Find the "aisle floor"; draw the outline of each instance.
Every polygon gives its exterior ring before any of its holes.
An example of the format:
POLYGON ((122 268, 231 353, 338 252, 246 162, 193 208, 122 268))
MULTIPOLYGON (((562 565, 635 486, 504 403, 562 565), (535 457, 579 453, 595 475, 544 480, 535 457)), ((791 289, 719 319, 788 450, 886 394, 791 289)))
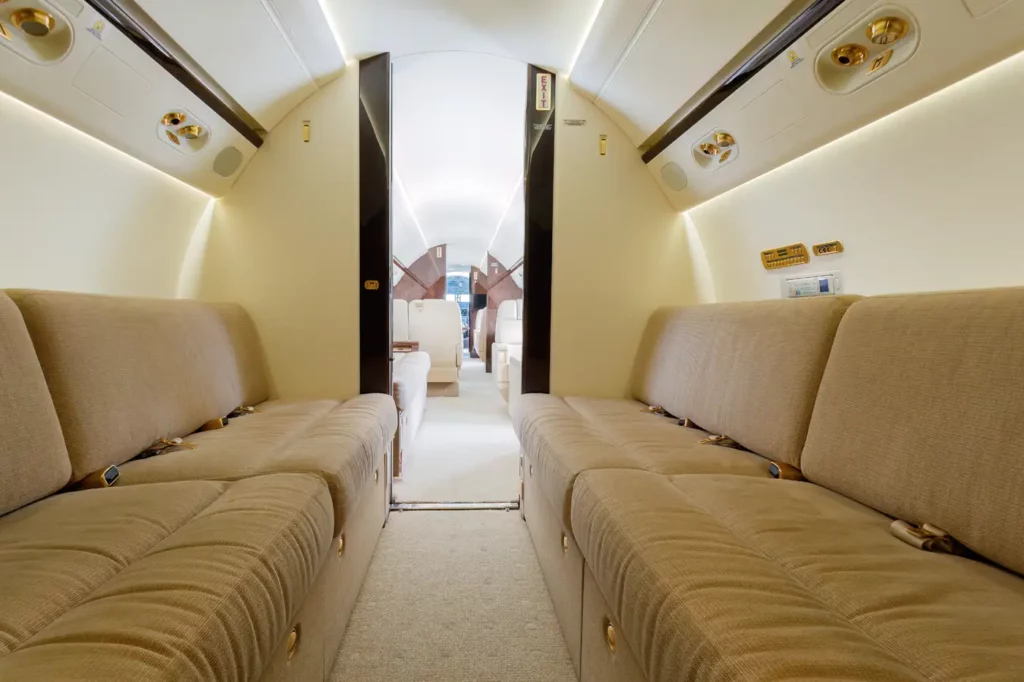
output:
POLYGON ((417 512, 392 513, 380 540, 332 672, 331 682, 525 682, 572 682, 576 679, 525 524, 516 511, 417 512))
POLYGON ((403 478, 394 482, 395 500, 402 502, 509 502, 517 499, 519 490, 519 444, 513 429, 506 402, 499 392, 493 376, 486 373, 484 363, 478 359, 466 359, 461 372, 459 398, 428 397, 424 419, 414 443, 405 450, 403 478))

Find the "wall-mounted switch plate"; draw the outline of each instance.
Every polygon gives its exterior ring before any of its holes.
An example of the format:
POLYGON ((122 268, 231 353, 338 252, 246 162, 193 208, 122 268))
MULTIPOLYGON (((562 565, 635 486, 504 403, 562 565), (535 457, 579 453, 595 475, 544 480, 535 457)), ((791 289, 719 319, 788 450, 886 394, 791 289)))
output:
POLYGON ((833 296, 842 294, 842 283, 840 273, 835 271, 825 273, 795 277, 782 278, 782 298, 805 298, 823 296, 833 296))

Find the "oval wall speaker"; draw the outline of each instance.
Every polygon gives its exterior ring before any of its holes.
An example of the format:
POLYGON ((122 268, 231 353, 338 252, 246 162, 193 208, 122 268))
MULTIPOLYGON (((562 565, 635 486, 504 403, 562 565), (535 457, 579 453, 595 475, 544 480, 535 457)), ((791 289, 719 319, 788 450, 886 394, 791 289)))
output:
POLYGON ((672 190, 678 192, 684 190, 688 185, 688 180, 686 175, 682 168, 675 162, 670 162, 661 169, 661 176, 666 185, 672 190))
POLYGON ((215 159, 213 165, 213 171, 218 175, 224 177, 229 177, 238 171, 244 159, 243 153, 233 146, 230 146, 222 150, 215 159))

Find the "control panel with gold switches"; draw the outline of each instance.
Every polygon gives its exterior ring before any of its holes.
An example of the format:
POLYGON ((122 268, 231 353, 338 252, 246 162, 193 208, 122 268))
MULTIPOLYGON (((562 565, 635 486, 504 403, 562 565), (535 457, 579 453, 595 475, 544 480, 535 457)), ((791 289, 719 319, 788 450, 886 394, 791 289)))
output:
POLYGON ((760 252, 762 263, 766 269, 770 270, 805 264, 809 262, 809 255, 806 246, 801 243, 760 252))

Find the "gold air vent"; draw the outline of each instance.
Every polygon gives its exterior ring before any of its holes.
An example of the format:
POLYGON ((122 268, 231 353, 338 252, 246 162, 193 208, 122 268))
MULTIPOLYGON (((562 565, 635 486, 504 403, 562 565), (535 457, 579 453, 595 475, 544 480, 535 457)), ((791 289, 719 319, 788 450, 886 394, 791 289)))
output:
POLYGON ((708 142, 700 144, 700 149, 703 154, 707 156, 716 156, 722 151, 718 145, 708 142))
POLYGON ((869 40, 876 45, 887 45, 899 41, 907 34, 909 27, 907 22, 903 19, 896 17, 885 17, 873 21, 868 27, 866 34, 869 40))
POLYGON ((199 138, 203 135, 204 131, 202 127, 195 125, 190 125, 177 130, 180 137, 190 140, 195 140, 199 138))
POLYGON ((831 54, 832 61, 836 64, 843 67, 850 67, 857 66, 864 63, 868 55, 868 50, 859 45, 853 44, 848 44, 835 48, 831 54))
POLYGON ((186 122, 187 118, 186 114, 181 112, 169 112, 162 119, 162 124, 166 127, 176 127, 181 125, 186 122))
POLYGON ((28 8, 15 11, 10 18, 12 24, 29 36, 36 38, 40 38, 45 37, 55 28, 56 24, 54 17, 45 11, 33 8, 28 8))

